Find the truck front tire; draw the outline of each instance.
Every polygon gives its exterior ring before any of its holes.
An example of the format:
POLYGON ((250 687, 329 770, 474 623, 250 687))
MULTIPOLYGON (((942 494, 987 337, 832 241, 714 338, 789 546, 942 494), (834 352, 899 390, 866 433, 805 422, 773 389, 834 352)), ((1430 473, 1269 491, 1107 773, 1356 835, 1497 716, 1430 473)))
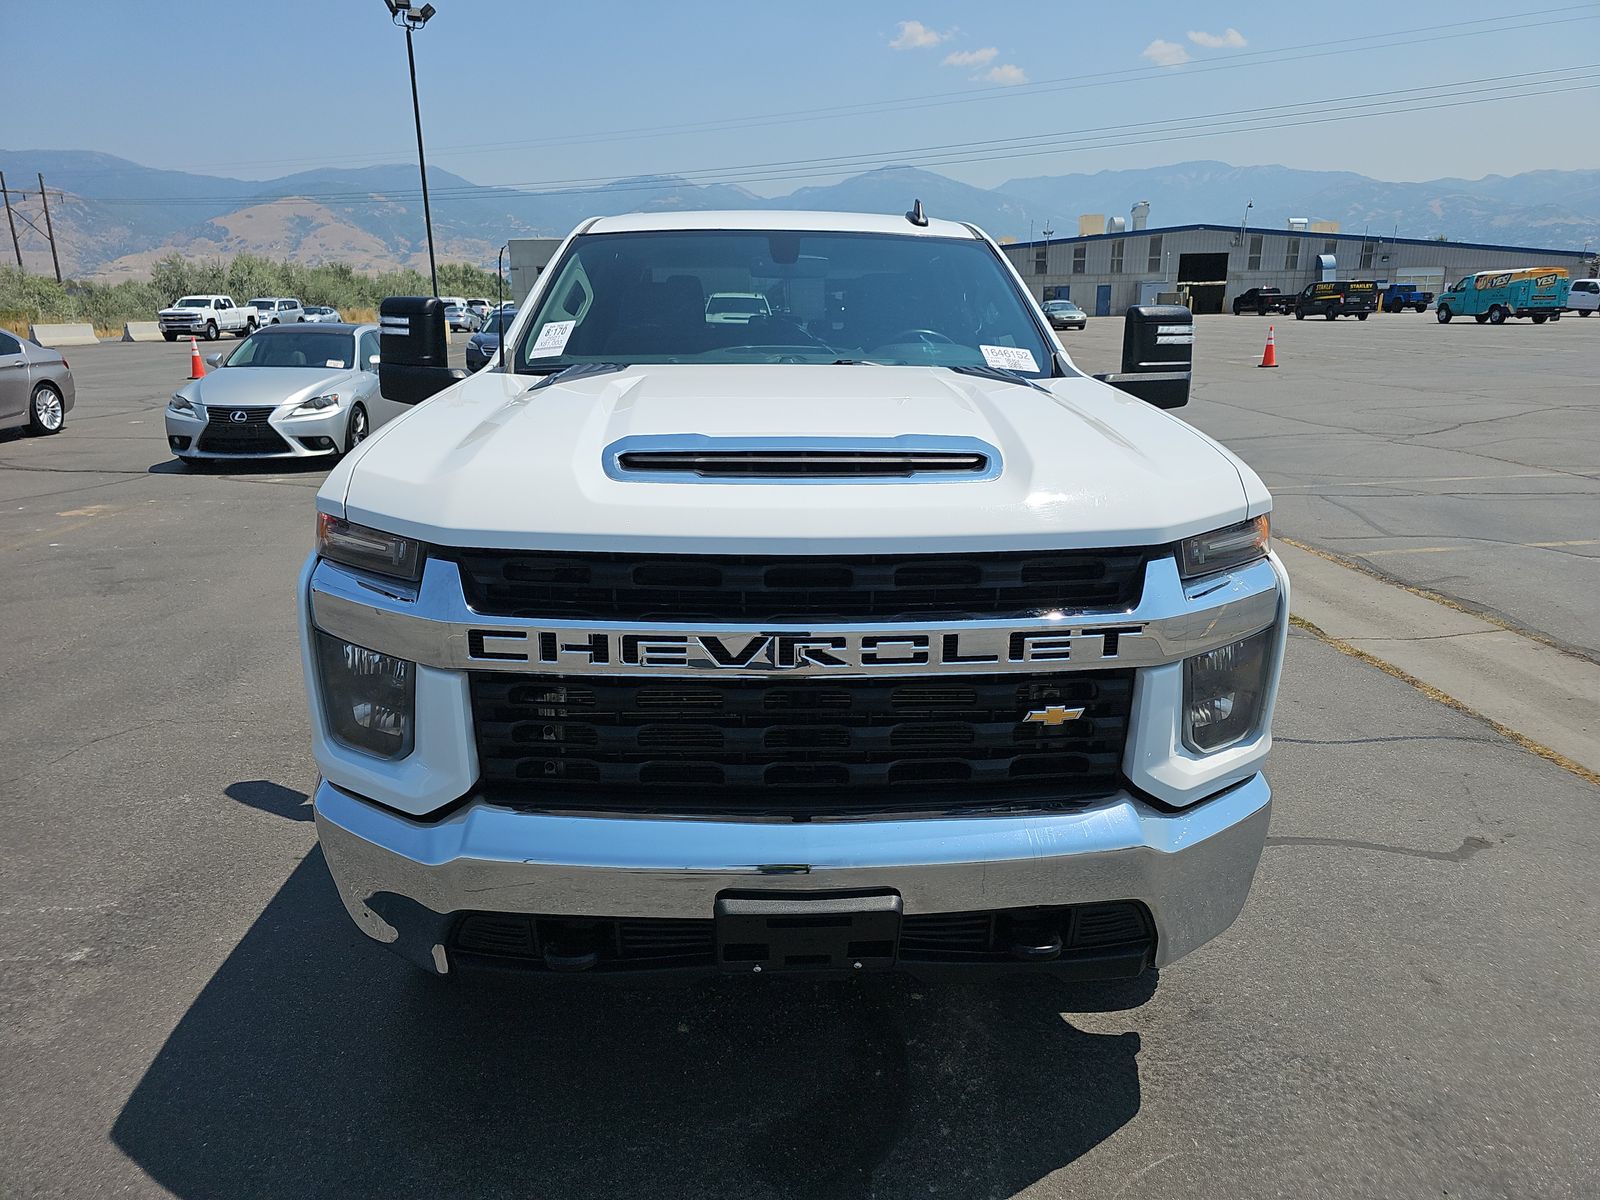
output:
POLYGON ((170 342, 175 342, 178 335, 174 332, 163 332, 164 341, 170 342))
POLYGON ((219 336, 218 327, 214 321, 208 321, 205 327, 204 333, 204 337, 208 342, 217 340, 219 336))
POLYGON ((1436 318, 1439 324, 1444 324, 1449 323, 1453 315, 1450 308, 1446 305, 1440 305, 1436 311, 1436 318))

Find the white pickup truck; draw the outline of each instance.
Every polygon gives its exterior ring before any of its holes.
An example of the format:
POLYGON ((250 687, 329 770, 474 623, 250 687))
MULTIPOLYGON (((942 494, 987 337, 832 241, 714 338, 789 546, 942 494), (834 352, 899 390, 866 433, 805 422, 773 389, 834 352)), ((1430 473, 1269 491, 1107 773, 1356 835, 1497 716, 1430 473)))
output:
POLYGON ((236 305, 230 296, 206 294, 181 297, 172 306, 158 312, 158 322, 165 340, 172 342, 180 336, 194 336, 214 341, 223 333, 232 333, 241 338, 254 330, 259 322, 254 307, 236 305))
POLYGON ((566 240, 506 335, 504 367, 452 372, 440 300, 395 297, 382 305, 381 389, 412 408, 348 455, 318 493, 318 543, 299 580, 300 626, 316 761, 318 837, 345 906, 361 930, 431 973, 510 967, 536 975, 1048 972, 1079 979, 1126 978, 1181 958, 1229 926, 1245 901, 1266 836, 1271 796, 1263 772, 1288 613, 1288 578, 1268 546, 1269 493, 1245 463, 1165 410, 1187 400, 1193 319, 1175 306, 1129 310, 1122 372, 1094 378, 1075 367, 1000 249, 973 226, 929 219, 919 205, 904 217, 780 212, 644 214, 589 220, 566 240), (768 310, 737 323, 708 320, 707 296, 728 290, 765 296, 768 310))

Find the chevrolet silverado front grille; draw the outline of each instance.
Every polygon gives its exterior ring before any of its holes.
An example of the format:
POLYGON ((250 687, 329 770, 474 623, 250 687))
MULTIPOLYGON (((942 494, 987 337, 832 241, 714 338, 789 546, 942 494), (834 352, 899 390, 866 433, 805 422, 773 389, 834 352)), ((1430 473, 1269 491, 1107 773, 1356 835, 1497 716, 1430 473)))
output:
POLYGON ((818 814, 934 808, 978 795, 985 806, 1040 802, 1074 804, 1115 791, 1131 712, 1133 671, 1113 670, 1030 675, 979 675, 952 680, 739 678, 667 681, 562 677, 496 672, 472 673, 471 692, 482 787, 499 802, 543 808, 728 813, 777 812, 818 814), (1054 724, 1027 721, 1029 712, 1081 709, 1083 715, 1054 724))
POLYGON ((1127 609, 1138 602, 1149 548, 1057 551, 811 556, 581 553, 463 549, 443 551, 459 565, 468 603, 481 614, 526 618, 614 621, 866 621, 935 616, 976 619, 1036 612, 1127 609))

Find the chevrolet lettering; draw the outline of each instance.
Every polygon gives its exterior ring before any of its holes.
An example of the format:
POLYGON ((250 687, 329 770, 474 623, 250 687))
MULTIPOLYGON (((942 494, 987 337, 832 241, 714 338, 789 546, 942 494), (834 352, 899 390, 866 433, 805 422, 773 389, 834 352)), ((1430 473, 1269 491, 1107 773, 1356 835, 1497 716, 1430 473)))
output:
POLYGON ((524 664, 534 669, 571 673, 602 672, 619 667, 655 670, 810 673, 837 674, 1037 670, 1060 664, 1104 663, 1117 660, 1128 639, 1141 636, 1142 626, 1124 625, 1098 629, 1007 630, 923 632, 883 631, 843 633, 788 631, 723 634, 668 632, 586 632, 574 630, 469 630, 469 657, 487 662, 524 664))
POLYGON ((1228 927, 1244 904, 1267 833, 1272 710, 1287 631, 1288 579, 1268 543, 1271 497, 1247 464, 1167 411, 1186 404, 1197 328, 1186 308, 1152 304, 1127 311, 1121 369, 1091 377, 1070 360, 1033 296, 990 238, 971 226, 930 216, 918 202, 903 217, 824 213, 650 213, 588 220, 566 239, 501 332, 501 355, 469 376, 450 369, 443 303, 432 296, 384 300, 377 366, 382 397, 403 412, 347 453, 317 494, 316 546, 299 579, 299 626, 315 759, 317 836, 343 905, 363 933, 428 972, 459 978, 490 968, 538 976, 806 975, 1044 973, 1081 981, 1126 978, 1176 962, 1228 927))

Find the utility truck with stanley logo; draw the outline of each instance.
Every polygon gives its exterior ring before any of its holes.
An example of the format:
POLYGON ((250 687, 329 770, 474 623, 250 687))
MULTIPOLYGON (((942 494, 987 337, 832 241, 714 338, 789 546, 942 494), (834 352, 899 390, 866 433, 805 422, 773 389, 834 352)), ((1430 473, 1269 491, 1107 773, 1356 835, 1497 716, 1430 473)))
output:
POLYGON ((383 396, 412 407, 348 454, 318 493, 317 544, 299 580, 300 628, 317 763, 317 833, 344 905, 361 930, 430 973, 620 976, 1044 972, 1077 979, 1125 978, 1178 960, 1230 926, 1244 904, 1268 828, 1270 723, 1287 628, 1288 580, 1268 544, 1269 493, 1246 464, 1168 411, 1187 402, 1194 328, 1188 309, 1152 305, 1127 312, 1121 370, 1091 377, 1073 363, 1000 249, 974 226, 929 218, 919 203, 903 217, 773 212, 641 214, 587 220, 564 242, 483 370, 451 370, 441 301, 393 297, 381 306, 383 396), (744 321, 711 320, 717 293, 762 297, 744 321))

